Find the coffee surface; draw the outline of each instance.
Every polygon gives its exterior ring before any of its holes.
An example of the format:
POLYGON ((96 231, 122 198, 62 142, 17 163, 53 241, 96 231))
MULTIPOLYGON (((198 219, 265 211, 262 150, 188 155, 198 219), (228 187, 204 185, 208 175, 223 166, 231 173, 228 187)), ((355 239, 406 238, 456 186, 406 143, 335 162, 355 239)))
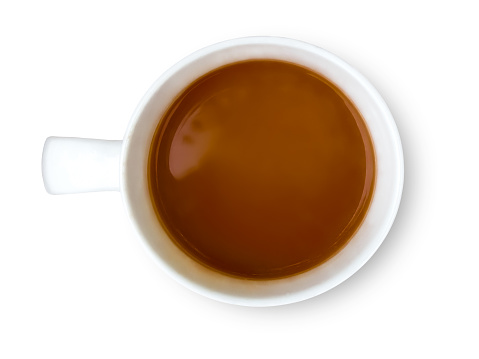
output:
POLYGON ((340 90, 323 77, 306 68, 285 62, 270 60, 251 60, 227 65, 203 76, 186 88, 165 113, 154 136, 150 151, 148 174, 151 198, 159 219, 169 235, 179 248, 204 265, 227 274, 244 278, 259 279, 281 278, 305 271, 326 261, 343 248, 360 225, 371 201, 375 178, 375 157, 373 147, 366 125, 356 108, 340 90))

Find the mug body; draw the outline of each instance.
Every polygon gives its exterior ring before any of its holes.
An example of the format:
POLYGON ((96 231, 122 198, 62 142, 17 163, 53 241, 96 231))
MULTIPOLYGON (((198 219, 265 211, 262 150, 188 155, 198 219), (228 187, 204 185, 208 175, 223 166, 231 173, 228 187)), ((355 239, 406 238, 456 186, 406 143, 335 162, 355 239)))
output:
POLYGON ((273 37, 250 37, 231 40, 216 44, 195 52, 169 69, 152 85, 135 110, 125 135, 122 147, 120 169, 120 188, 128 215, 140 239, 156 262, 172 277, 195 292, 223 302, 249 306, 273 306, 301 301, 323 293, 344 281, 362 267, 378 248, 386 236, 394 220, 400 201, 403 183, 403 158, 400 138, 390 111, 381 96, 365 77, 338 57, 316 46, 292 39, 273 37), (169 107, 184 89, 202 75, 227 64, 251 59, 268 59, 285 61, 298 64, 322 75, 336 85, 355 105, 362 115, 370 133, 376 156, 376 180, 374 192, 368 212, 360 227, 345 247, 328 261, 303 273, 280 279, 264 280, 241 279, 214 271, 197 262, 184 253, 168 236, 157 218, 149 193, 147 173, 148 159, 152 139, 159 122, 169 107))

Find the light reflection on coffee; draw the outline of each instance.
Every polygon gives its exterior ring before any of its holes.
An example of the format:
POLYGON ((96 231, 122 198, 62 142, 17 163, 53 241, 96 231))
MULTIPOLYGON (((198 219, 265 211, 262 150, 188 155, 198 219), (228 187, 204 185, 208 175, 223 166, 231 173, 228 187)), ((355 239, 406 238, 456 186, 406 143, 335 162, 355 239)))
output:
POLYGON ((221 67, 200 78, 185 89, 170 107, 160 122, 151 145, 148 172, 151 198, 159 219, 175 244, 194 259, 206 266, 229 275, 252 279, 280 278, 300 273, 323 263, 343 248, 361 224, 372 198, 375 179, 375 154, 367 128, 359 112, 342 92, 322 76, 295 64, 271 60, 250 60, 221 67))

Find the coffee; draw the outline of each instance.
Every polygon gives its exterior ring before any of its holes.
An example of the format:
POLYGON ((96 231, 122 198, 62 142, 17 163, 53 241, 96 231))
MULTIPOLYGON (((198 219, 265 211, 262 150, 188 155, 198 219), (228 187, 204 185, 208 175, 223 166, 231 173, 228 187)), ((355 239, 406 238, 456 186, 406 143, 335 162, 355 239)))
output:
POLYGON ((161 118, 152 142, 148 162, 148 180, 151 199, 159 220, 174 243, 187 254, 203 265, 229 275, 252 279, 274 279, 301 273, 323 263, 343 248, 362 223, 372 198, 375 180, 375 156, 372 142, 364 121, 352 102, 333 84, 319 74, 295 64, 273 60, 248 60, 227 65, 212 71, 193 82, 180 94, 161 118))

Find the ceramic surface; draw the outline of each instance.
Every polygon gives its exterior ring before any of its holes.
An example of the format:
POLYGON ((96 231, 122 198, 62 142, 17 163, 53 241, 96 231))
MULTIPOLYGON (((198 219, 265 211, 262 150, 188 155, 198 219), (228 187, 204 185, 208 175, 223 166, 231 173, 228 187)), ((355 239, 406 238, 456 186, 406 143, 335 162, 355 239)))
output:
MULTIPOLYGON (((169 275, 193 291, 217 300, 234 304, 250 306, 273 306, 301 301, 323 293, 347 279, 363 266, 384 240, 393 222, 399 206, 403 184, 404 169, 401 143, 393 117, 381 96, 365 77, 338 57, 318 47, 292 39, 272 37, 253 37, 231 40, 213 45, 193 53, 165 72, 149 89, 134 112, 121 146, 115 144, 105 145, 109 148, 102 157, 102 150, 89 157, 88 161, 110 163, 120 159, 119 167, 112 166, 106 179, 98 179, 98 189, 115 189, 118 182, 128 216, 140 239, 151 256, 169 275), (369 128, 376 152, 377 177, 375 190, 368 214, 360 228, 345 248, 327 262, 304 273, 283 279, 257 281, 234 278, 208 269, 184 254, 166 235, 157 219, 149 198, 146 170, 150 143, 159 119, 180 91, 201 75, 220 66, 236 61, 261 58, 274 59, 295 62, 322 74, 338 86, 355 104, 363 116, 369 128)), ((95 190, 94 183, 83 189, 78 183, 69 182, 68 168, 75 170, 75 159, 62 158, 69 164, 65 170, 57 167, 53 160, 62 151, 53 149, 51 145, 63 139, 50 138, 45 147, 43 164, 45 187, 52 193, 63 193, 95 190)), ((64 141, 64 148, 79 146, 64 141)), ((88 152, 89 144, 85 142, 85 151, 88 152)))

